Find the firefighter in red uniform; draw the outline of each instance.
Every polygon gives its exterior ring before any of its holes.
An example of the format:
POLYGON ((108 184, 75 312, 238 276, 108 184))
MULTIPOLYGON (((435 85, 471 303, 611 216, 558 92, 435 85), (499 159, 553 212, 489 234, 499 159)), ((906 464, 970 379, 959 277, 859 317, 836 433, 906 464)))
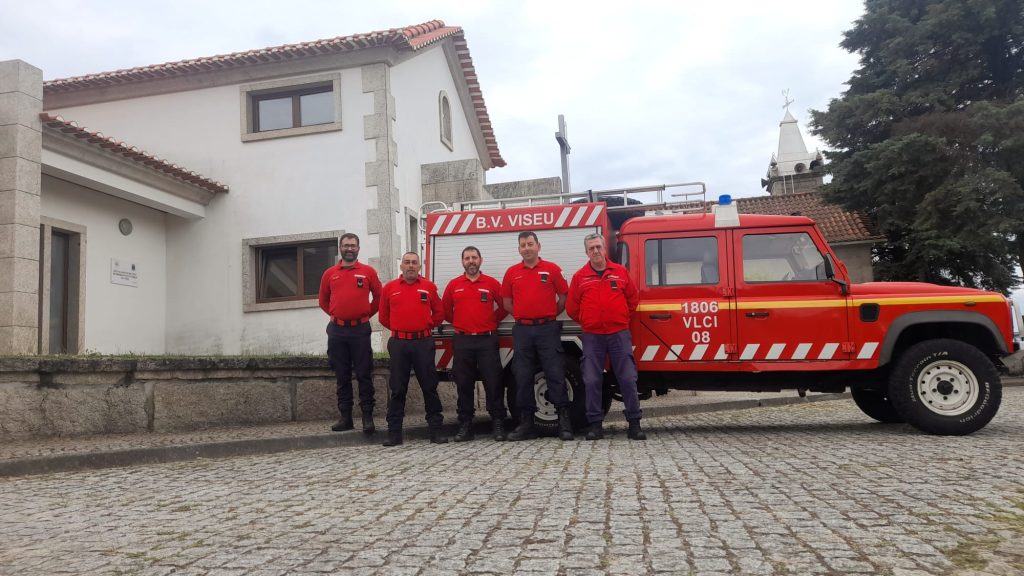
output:
POLYGON ((585 439, 596 440, 603 438, 602 424, 604 416, 602 401, 604 364, 607 357, 619 386, 625 406, 624 414, 629 424, 628 438, 645 441, 646 437, 640 426, 641 412, 637 391, 637 372, 629 329, 630 315, 637 308, 639 300, 637 288, 630 280, 628 273, 624 267, 608 260, 604 238, 599 234, 589 234, 583 239, 589 262, 574 274, 570 284, 566 308, 567 314, 582 326, 583 363, 582 370, 586 393, 586 414, 590 427, 585 439))
POLYGON ((400 277, 383 286, 379 321, 393 333, 387 344, 390 358, 390 399, 387 413, 388 437, 383 446, 395 446, 403 443, 402 428, 405 412, 405 404, 410 376, 410 368, 414 371, 423 395, 431 443, 441 444, 449 441, 441 433, 443 419, 441 402, 437 391, 438 381, 436 370, 432 330, 443 322, 444 314, 436 286, 430 281, 420 276, 420 260, 416 252, 407 252, 402 256, 400 277))
POLYGON ((519 252, 524 261, 510 267, 505 274, 502 285, 503 305, 516 318, 513 330, 514 353, 513 366, 517 384, 516 395, 520 421, 516 429, 508 436, 509 440, 516 441, 534 437, 534 414, 537 409, 534 385, 534 376, 538 359, 546 378, 548 394, 558 413, 559 437, 563 440, 573 440, 573 434, 569 414, 569 404, 564 373, 564 362, 561 341, 561 323, 555 319, 563 310, 568 287, 557 264, 543 260, 539 256, 541 246, 534 231, 526 231, 518 234, 519 252))
POLYGON ((356 234, 346 233, 339 240, 340 262, 327 269, 322 276, 319 293, 319 307, 332 318, 327 327, 329 363, 336 375, 337 404, 340 418, 331 428, 334 432, 353 429, 352 409, 353 405, 352 379, 353 369, 358 383, 364 433, 370 434, 375 431, 373 416, 375 402, 372 375, 372 358, 370 318, 378 312, 381 292, 381 286, 376 270, 358 261, 359 239, 356 234))
POLYGON ((447 284, 442 301, 446 319, 455 329, 453 340, 453 378, 456 384, 458 399, 457 412, 460 424, 454 439, 456 443, 473 439, 472 423, 474 412, 474 390, 478 372, 484 384, 486 408, 493 421, 493 437, 495 441, 506 441, 504 422, 506 411, 503 399, 502 370, 499 354, 497 325, 506 315, 501 298, 501 286, 496 279, 480 272, 483 257, 475 246, 467 246, 462 253, 462 264, 466 273, 453 279, 447 284))

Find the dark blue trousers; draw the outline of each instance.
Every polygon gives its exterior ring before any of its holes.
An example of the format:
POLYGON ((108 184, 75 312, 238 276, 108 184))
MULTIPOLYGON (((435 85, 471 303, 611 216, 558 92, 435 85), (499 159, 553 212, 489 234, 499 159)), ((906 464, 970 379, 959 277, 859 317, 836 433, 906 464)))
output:
POLYGON ((625 407, 624 414, 627 420, 640 419, 642 415, 638 399, 637 384, 637 370, 632 351, 631 335, 628 329, 608 335, 583 332, 581 337, 583 348, 582 374, 586 390, 586 415, 589 423, 603 422, 604 416, 602 402, 604 365, 607 358, 618 383, 625 407))
POLYGON ((516 324, 513 328, 513 368, 517 383, 516 398, 521 420, 534 414, 537 410, 537 406, 534 385, 534 378, 538 364, 544 373, 547 384, 549 399, 557 408, 566 408, 570 406, 564 376, 564 361, 561 340, 561 322, 554 321, 544 324, 531 326, 516 324))
POLYGON ((390 394, 386 419, 390 430, 401 430, 404 420, 406 400, 411 370, 415 374, 423 395, 427 423, 430 428, 440 428, 443 422, 442 405, 437 391, 438 383, 435 361, 435 346, 433 337, 404 340, 392 337, 388 340, 388 350, 390 357, 390 375, 389 384, 390 394))
POLYGON ((452 373, 458 394, 457 411, 459 422, 472 422, 475 410, 474 401, 475 385, 478 375, 483 382, 485 393, 487 411, 493 419, 505 419, 506 409, 503 396, 502 369, 499 354, 499 335, 462 335, 456 334, 453 338, 453 364, 452 373))
POLYGON ((370 337, 371 328, 369 323, 353 327, 340 327, 332 321, 328 325, 326 331, 328 335, 328 354, 329 364, 336 374, 337 407, 340 413, 345 414, 351 413, 353 402, 352 378, 354 370, 359 389, 360 407, 363 413, 372 413, 375 403, 372 376, 373 357, 370 337))

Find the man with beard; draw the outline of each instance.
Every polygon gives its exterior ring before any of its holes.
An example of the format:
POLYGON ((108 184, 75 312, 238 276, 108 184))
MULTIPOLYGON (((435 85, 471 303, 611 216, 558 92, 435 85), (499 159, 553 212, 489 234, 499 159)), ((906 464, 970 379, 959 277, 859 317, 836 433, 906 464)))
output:
POLYGON ((320 308, 332 318, 327 327, 329 363, 336 374, 337 403, 340 418, 330 429, 334 431, 353 430, 352 409, 353 405, 352 374, 354 370, 358 384, 364 434, 372 434, 375 430, 373 411, 375 402, 372 375, 373 358, 370 338, 371 334, 370 319, 378 310, 381 294, 381 284, 375 269, 358 261, 359 239, 355 233, 345 233, 339 240, 340 262, 326 270, 321 279, 319 298, 320 308))
POLYGON ((438 381, 435 362, 435 348, 432 330, 443 322, 444 314, 436 286, 430 281, 420 276, 420 262, 417 252, 407 252, 402 257, 400 266, 401 276, 385 285, 382 291, 379 319, 382 325, 393 332, 387 346, 390 359, 389 399, 387 415, 388 438, 383 445, 388 447, 403 444, 402 431, 410 370, 414 371, 422 393, 431 443, 440 444, 449 442, 441 433, 443 419, 441 402, 437 391, 438 381))
POLYGON ((474 414, 474 390, 478 372, 484 384, 486 407, 493 421, 493 437, 495 441, 506 441, 504 420, 506 415, 503 394, 497 330, 498 324, 506 315, 501 298, 501 287, 497 280, 480 272, 482 257, 477 247, 469 246, 462 251, 462 264, 466 273, 453 279, 447 284, 442 301, 446 320, 452 324, 455 330, 453 341, 453 378, 457 388, 459 428, 454 438, 455 442, 473 440, 472 422, 474 414))

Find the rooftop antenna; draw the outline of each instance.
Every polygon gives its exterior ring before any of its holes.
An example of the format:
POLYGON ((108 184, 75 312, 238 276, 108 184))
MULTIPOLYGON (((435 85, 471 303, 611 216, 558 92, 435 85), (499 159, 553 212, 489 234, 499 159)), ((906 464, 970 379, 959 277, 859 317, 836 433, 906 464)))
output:
POLYGON ((555 134, 556 141, 558 142, 560 148, 562 183, 562 190, 563 194, 569 194, 571 190, 569 178, 568 161, 568 156, 571 152, 571 148, 568 141, 567 130, 563 114, 558 114, 558 130, 555 134))

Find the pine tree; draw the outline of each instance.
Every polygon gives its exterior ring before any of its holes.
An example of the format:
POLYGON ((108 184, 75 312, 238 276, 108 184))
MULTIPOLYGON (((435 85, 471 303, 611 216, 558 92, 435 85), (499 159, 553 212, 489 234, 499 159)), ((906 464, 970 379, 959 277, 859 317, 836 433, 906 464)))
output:
POLYGON ((845 34, 840 46, 860 56, 860 64, 847 83, 848 89, 824 111, 811 111, 813 132, 823 138, 832 150, 826 153, 833 178, 824 191, 827 200, 868 214, 886 240, 874 251, 876 277, 885 280, 914 280, 979 287, 1006 292, 1020 281, 1013 269, 1024 261, 1024 4, 1021 0, 866 0, 865 13, 845 34))

